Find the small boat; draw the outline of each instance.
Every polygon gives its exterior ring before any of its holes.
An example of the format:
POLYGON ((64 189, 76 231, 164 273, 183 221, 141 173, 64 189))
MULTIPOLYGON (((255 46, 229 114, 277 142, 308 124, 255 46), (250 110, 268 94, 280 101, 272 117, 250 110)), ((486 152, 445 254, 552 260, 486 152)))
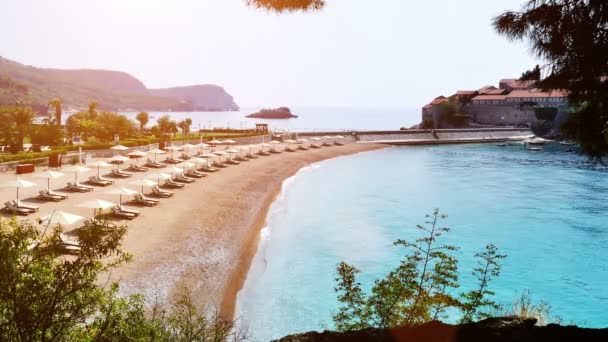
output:
POLYGON ((545 144, 545 140, 544 139, 534 138, 535 139, 531 139, 526 142, 529 145, 537 146, 541 146, 545 144))
POLYGON ((560 145, 565 145, 570 146, 575 145, 575 142, 569 141, 562 140, 564 141, 560 141, 560 145))
POLYGON ((505 143, 499 143, 495 145, 498 146, 503 147, 508 145, 505 143))
POLYGON ((532 151, 543 151, 543 148, 541 147, 527 147, 527 150, 532 151))

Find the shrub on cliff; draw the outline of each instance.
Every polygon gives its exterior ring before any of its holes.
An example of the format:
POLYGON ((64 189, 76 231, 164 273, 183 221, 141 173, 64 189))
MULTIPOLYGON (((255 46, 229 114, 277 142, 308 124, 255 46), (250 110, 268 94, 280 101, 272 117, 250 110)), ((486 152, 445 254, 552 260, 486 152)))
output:
POLYGON ((414 326, 433 320, 446 318, 448 309, 458 309, 462 312, 461 322, 469 322, 490 316, 489 310, 496 310, 499 306, 490 298, 494 294, 487 286, 500 272, 500 262, 505 256, 499 254, 495 245, 487 245, 484 251, 475 255, 479 264, 473 273, 479 281, 476 289, 456 296, 453 292, 459 287, 458 278, 458 261, 452 254, 459 248, 455 246, 442 244, 440 237, 449 232, 449 228, 440 226, 440 221, 447 218, 436 210, 428 216, 427 226, 418 225, 417 229, 424 235, 413 243, 403 240, 396 240, 393 245, 403 247, 408 251, 398 266, 389 272, 386 277, 375 281, 370 293, 365 293, 356 278, 360 270, 342 261, 337 268, 336 289, 341 306, 333 318, 336 328, 341 331, 356 330, 368 328, 389 328, 397 326, 414 326))

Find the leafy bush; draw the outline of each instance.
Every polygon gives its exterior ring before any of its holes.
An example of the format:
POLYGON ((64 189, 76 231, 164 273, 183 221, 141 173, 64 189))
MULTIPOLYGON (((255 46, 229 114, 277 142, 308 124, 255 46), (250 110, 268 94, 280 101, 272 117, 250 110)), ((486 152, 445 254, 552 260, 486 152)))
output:
POLYGON ((480 265, 472 271, 479 281, 477 289, 461 294, 460 299, 453 294, 454 290, 459 287, 458 278, 458 261, 452 254, 459 248, 440 243, 440 237, 449 232, 449 228, 439 226, 440 221, 447 217, 435 210, 432 215, 427 215, 426 227, 418 224, 417 228, 423 235, 413 243, 402 240, 395 241, 394 245, 406 248, 408 252, 398 266, 389 272, 386 277, 375 281, 370 294, 365 293, 355 278, 360 271, 355 267, 343 262, 338 265, 335 290, 338 294, 338 300, 341 304, 339 311, 332 316, 337 329, 342 331, 363 329, 372 327, 387 328, 398 326, 411 326, 446 317, 447 310, 453 308, 462 311, 461 321, 466 322, 489 316, 488 308, 495 310, 499 306, 489 298, 494 293, 488 290, 488 283, 500 273, 500 261, 505 255, 499 255, 495 246, 489 244, 484 251, 475 255, 480 265))

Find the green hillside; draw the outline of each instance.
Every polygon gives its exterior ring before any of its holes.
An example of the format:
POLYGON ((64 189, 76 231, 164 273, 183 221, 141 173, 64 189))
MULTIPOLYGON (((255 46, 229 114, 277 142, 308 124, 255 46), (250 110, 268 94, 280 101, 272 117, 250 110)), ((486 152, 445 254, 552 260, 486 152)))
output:
MULTIPOLYGON (((85 108, 91 101, 99 102, 101 109, 108 110, 138 111, 142 110, 151 111, 188 111, 206 107, 205 102, 209 103, 209 107, 217 108, 217 102, 205 97, 200 102, 197 98, 190 101, 170 96, 159 96, 152 94, 141 81, 126 73, 116 71, 83 69, 79 70, 46 69, 29 66, 0 57, 0 105, 9 105, 19 101, 31 105, 35 108, 44 108, 51 98, 61 98, 65 109, 85 108)), ((218 110, 231 110, 231 107, 222 108, 218 110)))

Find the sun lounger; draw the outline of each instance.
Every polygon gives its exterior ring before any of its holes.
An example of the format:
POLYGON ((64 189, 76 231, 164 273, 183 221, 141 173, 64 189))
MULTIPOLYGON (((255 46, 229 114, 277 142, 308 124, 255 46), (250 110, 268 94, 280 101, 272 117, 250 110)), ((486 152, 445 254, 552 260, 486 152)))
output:
POLYGON ((184 173, 184 175, 187 177, 200 178, 207 177, 207 175, 203 173, 199 172, 195 170, 189 170, 184 173))
POLYGON ((172 179, 177 182, 188 183, 192 183, 196 181, 196 179, 185 176, 184 173, 179 173, 172 179))
POLYGON ((110 175, 114 177, 121 178, 128 178, 132 176, 132 174, 127 172, 121 171, 115 169, 111 171, 110 175))
POLYGON ((159 197, 166 198, 173 196, 173 192, 161 189, 160 188, 158 185, 154 185, 156 186, 152 187, 152 195, 159 197))
POLYGON ((163 161, 164 163, 173 164, 178 164, 182 162, 182 160, 180 160, 169 157, 170 158, 168 158, 163 161))
POLYGON ((334 145, 339 146, 344 146, 344 143, 337 141, 336 142, 335 140, 334 145))
POLYGON ((91 218, 84 221, 84 227, 88 227, 89 228, 94 227, 98 227, 108 229, 115 229, 117 226, 111 223, 107 222, 103 222, 99 220, 91 218))
POLYGON ((141 212, 138 210, 126 207, 122 205, 117 205, 119 206, 116 206, 119 210, 124 212, 131 213, 137 216, 139 216, 141 212))
POLYGON ((238 165, 241 163, 238 161, 233 159, 229 159, 225 161, 226 164, 233 165, 238 165))
POLYGON ((214 161, 212 164, 213 167, 218 168, 225 168, 228 166, 222 162, 214 161))
POLYGON ((39 207, 31 205, 24 204, 23 202, 19 201, 13 200, 13 204, 15 205, 19 208, 27 209, 32 210, 36 212, 39 210, 39 207))
POLYGON ((96 176, 90 176, 88 182, 90 184, 98 186, 108 186, 114 183, 113 181, 105 179, 101 179, 100 177, 96 176))
POLYGON ((191 156, 185 154, 181 154, 180 158, 184 160, 188 160, 192 158, 191 156))
POLYGON ((305 151, 309 149, 309 148, 306 147, 302 145, 299 145, 298 148, 298 150, 303 150, 305 151))
POLYGON ((333 146, 333 145, 326 142, 323 142, 322 146, 324 146, 328 147, 333 146))
POLYGON ((137 194, 135 195, 134 196, 134 201, 135 203, 147 206, 154 206, 159 204, 161 202, 160 201, 155 199, 151 199, 146 197, 142 194, 137 194))
POLYGON ((196 170, 204 172, 208 172, 210 173, 219 171, 219 169, 206 165, 204 165, 199 168, 196 170))
POLYGON ((241 162, 245 162, 250 160, 246 158, 243 158, 245 157, 239 155, 240 156, 235 157, 233 160, 241 162))
POLYGON ((3 210, 13 214, 21 215, 26 216, 30 214, 35 212, 36 211, 24 208, 20 208, 18 207, 13 203, 9 201, 4 203, 5 207, 4 206, 3 210))
POLYGON ((265 151, 260 150, 257 154, 257 155, 262 156, 270 156, 271 154, 265 151))
POLYGON ((247 158, 252 159, 257 159, 258 157, 258 156, 251 153, 247 153, 246 156, 247 158))
POLYGON ((67 198, 67 196, 63 195, 54 194, 45 189, 46 190, 40 190, 37 199, 44 201, 60 201, 67 198))
POLYGON ((65 188, 64 189, 69 191, 76 192, 86 192, 93 191, 94 188, 90 186, 84 185, 79 183, 67 182, 67 184, 65 188))
POLYGON ((152 159, 147 159, 147 162, 143 165, 153 168, 162 168, 166 166, 165 164, 158 162, 150 160, 152 159))
POLYGON ((112 207, 111 214, 117 217, 132 220, 130 219, 134 219, 137 215, 134 213, 128 212, 122 209, 118 206, 112 207))
POLYGON ((285 147, 285 151, 290 152, 295 152, 297 151, 296 148, 291 147, 287 147, 286 149, 285 147))
POLYGON ((317 149, 321 148, 320 146, 315 144, 311 144, 310 147, 310 148, 317 149))
POLYGON ((72 237, 62 233, 59 234, 62 244, 62 246, 67 253, 72 254, 76 254, 80 252, 81 248, 79 240, 75 237, 72 237))
POLYGON ((148 168, 146 167, 133 164, 131 164, 129 168, 129 170, 139 172, 144 172, 148 171, 148 168))
POLYGON ((183 183, 176 182, 171 179, 166 179, 163 185, 166 187, 173 188, 182 188, 186 185, 183 183))
POLYGON ((269 152, 274 154, 278 154, 282 152, 281 151, 274 149, 276 148, 272 148, 268 150, 270 151, 269 152))

